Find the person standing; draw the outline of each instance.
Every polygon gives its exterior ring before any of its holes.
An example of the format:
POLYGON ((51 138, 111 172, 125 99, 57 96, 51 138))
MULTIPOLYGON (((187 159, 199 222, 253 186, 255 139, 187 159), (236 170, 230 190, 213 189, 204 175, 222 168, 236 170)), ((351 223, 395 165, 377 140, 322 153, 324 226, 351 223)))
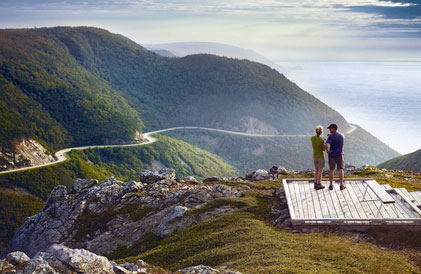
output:
POLYGON ((333 179, 335 167, 337 169, 339 177, 340 186, 340 190, 344 190, 346 188, 344 184, 344 151, 343 153, 344 138, 343 134, 337 132, 338 128, 337 124, 333 123, 326 128, 330 131, 325 147, 328 153, 329 171, 329 179, 330 181, 329 190, 333 190, 333 179))
POLYGON ((313 161, 315 169, 314 189, 318 190, 322 189, 326 187, 321 184, 321 178, 324 166, 325 166, 325 160, 324 155, 325 143, 323 138, 321 137, 323 132, 322 126, 317 126, 315 129, 316 135, 311 137, 311 141, 313 150, 313 161))

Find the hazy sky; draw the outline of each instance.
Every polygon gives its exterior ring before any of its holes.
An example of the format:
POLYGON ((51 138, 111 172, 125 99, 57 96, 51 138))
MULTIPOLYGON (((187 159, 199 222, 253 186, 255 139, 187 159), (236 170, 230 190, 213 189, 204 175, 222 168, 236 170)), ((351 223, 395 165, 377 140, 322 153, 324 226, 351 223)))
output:
POLYGON ((228 0, 221 1, 209 0, 175 0, 171 1, 157 0, 88 0, 82 1, 48 0, 0 0, 0 28, 40 27, 64 25, 76 26, 85 25, 105 28, 113 32, 122 34, 141 44, 177 42, 184 41, 205 41, 226 43, 255 50, 275 61, 292 60, 334 60, 401 59, 421 60, 421 0, 394 0, 390 1, 376 0, 228 0))

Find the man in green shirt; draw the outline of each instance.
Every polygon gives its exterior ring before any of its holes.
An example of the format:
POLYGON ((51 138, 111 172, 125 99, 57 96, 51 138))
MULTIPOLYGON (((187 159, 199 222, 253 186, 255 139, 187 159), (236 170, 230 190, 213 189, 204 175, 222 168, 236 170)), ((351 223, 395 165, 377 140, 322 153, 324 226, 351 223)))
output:
POLYGON ((325 166, 324 151, 325 144, 324 140, 321 136, 323 132, 323 130, 322 126, 317 126, 315 129, 316 135, 311 137, 311 141, 313 150, 313 162, 315 167, 315 171, 314 188, 317 190, 325 188, 326 187, 321 184, 321 178, 324 166, 325 166))

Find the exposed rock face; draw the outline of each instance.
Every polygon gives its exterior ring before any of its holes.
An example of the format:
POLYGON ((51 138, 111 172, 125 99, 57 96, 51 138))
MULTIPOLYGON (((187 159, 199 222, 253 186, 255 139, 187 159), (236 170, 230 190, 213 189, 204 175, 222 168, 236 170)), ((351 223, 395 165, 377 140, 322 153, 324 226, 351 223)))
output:
POLYGON ((24 139, 19 140, 14 143, 14 151, 12 152, 0 151, 0 171, 30 166, 44 164, 49 163, 54 161, 53 157, 47 153, 47 151, 41 144, 36 141, 32 139, 22 138, 24 139))
POLYGON ((241 118, 239 122, 239 126, 231 128, 234 130, 254 134, 258 134, 275 135, 279 134, 279 133, 276 128, 271 125, 256 118, 254 117, 246 116, 241 118))
POLYGON ((47 252, 38 252, 32 259, 22 252, 15 252, 8 254, 4 260, 0 260, 0 273, 43 274, 53 274, 57 273, 72 274, 78 273, 91 274, 106 274, 123 273, 127 274, 142 273, 156 273, 155 268, 140 260, 133 263, 118 264, 110 261, 105 257, 97 255, 84 249, 72 249, 60 244, 54 244, 48 248, 47 252))
MULTIPOLYGON (((173 170, 166 169, 156 173, 146 172, 141 176, 145 182, 121 182, 112 177, 99 184, 94 180, 76 180, 74 185, 68 194, 64 186, 58 186, 54 188, 42 211, 36 215, 27 219, 17 232, 11 242, 11 251, 22 251, 31 256, 41 251, 47 251, 51 245, 61 243, 71 248, 82 248, 101 255, 112 253, 118 245, 130 246, 142 239, 147 233, 152 233, 160 237, 166 237, 186 227, 211 217, 216 214, 229 213, 235 210, 230 207, 215 208, 199 214, 189 214, 211 200, 220 197, 242 197, 242 191, 219 183, 212 186, 195 183, 181 183, 174 179, 175 175, 173 170)), ((195 181, 190 178, 190 182, 195 181)))

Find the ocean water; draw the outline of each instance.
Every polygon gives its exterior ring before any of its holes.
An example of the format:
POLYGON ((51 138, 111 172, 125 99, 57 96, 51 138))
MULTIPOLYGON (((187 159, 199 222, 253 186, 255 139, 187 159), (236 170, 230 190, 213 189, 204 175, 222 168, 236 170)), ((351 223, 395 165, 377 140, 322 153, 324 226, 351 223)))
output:
POLYGON ((296 62, 292 63, 278 63, 290 71, 285 75, 302 88, 315 96, 339 112, 351 123, 359 125, 400 153, 405 154, 421 149, 421 62, 296 62))

